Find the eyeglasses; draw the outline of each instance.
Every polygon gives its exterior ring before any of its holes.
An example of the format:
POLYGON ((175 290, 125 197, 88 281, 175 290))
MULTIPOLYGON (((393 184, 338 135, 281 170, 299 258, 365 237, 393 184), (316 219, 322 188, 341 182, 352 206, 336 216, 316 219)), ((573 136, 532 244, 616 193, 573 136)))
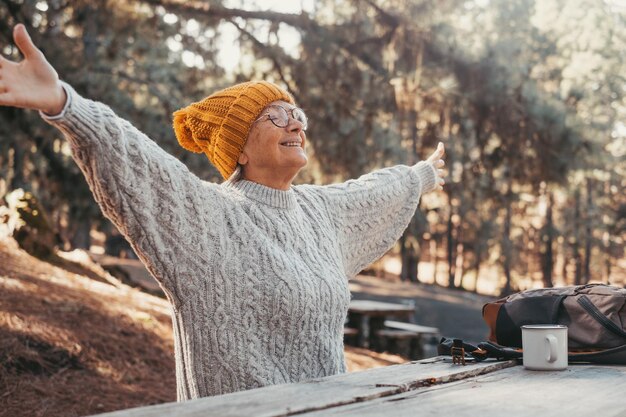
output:
POLYGON ((290 117, 302 124, 302 130, 306 130, 308 125, 307 117, 302 109, 295 107, 287 109, 279 105, 269 105, 265 113, 260 116, 255 122, 261 121, 266 116, 277 128, 284 128, 288 126, 290 117))

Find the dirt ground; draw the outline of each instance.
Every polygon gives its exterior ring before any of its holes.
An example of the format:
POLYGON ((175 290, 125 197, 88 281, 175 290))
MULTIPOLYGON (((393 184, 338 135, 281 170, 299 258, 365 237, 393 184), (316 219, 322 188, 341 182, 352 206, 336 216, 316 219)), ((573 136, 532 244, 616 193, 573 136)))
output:
MULTIPOLYGON (((124 284, 109 274, 84 252, 59 253, 60 257, 52 263, 39 260, 19 249, 13 240, 0 240, 0 417, 35 416, 83 416, 109 411, 176 400, 172 331, 168 306, 165 300, 124 284)), ((377 353, 363 349, 347 348, 345 352, 349 370, 353 371, 405 362, 400 356, 377 353)))

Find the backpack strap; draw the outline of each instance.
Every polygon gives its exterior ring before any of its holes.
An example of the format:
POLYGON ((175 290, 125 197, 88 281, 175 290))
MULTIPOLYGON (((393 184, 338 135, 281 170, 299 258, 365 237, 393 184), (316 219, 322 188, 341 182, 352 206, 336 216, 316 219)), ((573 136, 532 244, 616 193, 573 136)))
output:
POLYGON ((488 358, 487 352, 472 344, 464 342, 460 339, 442 337, 437 347, 438 355, 449 356, 453 356, 452 349, 455 347, 462 347, 465 354, 465 358, 473 358, 477 361, 482 361, 488 358))
POLYGON ((577 300, 578 303, 597 321, 605 328, 616 335, 620 336, 626 339, 626 332, 607 317, 600 311, 586 295, 581 295, 577 300))
MULTIPOLYGON (((523 353, 521 349, 502 346, 488 341, 479 343, 478 346, 464 342, 459 339, 448 338, 442 337, 438 346, 438 355, 452 356, 452 349, 456 342, 462 346, 465 352, 465 358, 473 358, 478 362, 488 359, 505 360, 518 359, 522 359, 523 353)), ((603 364, 615 364, 626 365, 626 344, 613 348, 590 352, 568 352, 568 359, 569 363, 574 363, 587 362, 603 364)))
POLYGON ((626 365, 626 343, 625 345, 594 352, 568 352, 568 359, 569 363, 580 362, 587 362, 603 364, 615 364, 626 365))
POLYGON ((489 341, 478 343, 479 348, 487 352, 487 356, 498 360, 502 360, 521 359, 523 355, 522 349, 503 346, 497 344, 489 341))
POLYGON ((442 337, 438 346, 438 355, 453 356, 453 347, 462 347, 466 358, 473 358, 479 362, 486 359, 507 360, 522 358, 522 350, 503 346, 488 341, 479 343, 477 346, 465 342, 460 339, 448 338, 442 337))

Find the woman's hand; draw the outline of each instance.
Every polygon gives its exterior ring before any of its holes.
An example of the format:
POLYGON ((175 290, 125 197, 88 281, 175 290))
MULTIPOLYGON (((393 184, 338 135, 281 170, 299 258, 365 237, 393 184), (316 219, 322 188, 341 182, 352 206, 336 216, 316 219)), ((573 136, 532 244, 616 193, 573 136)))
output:
POLYGON ((425 161, 431 163, 432 163, 435 168, 437 173, 436 182, 436 190, 443 190, 443 186, 445 183, 444 176, 445 176, 444 172, 442 168, 445 166, 445 162, 443 159, 445 152, 444 146, 442 142, 439 142, 437 148, 433 154, 425 161))
POLYGON ((18 107, 42 111, 48 114, 54 115, 61 112, 67 99, 66 94, 59 81, 58 74, 46 59, 42 52, 35 46, 25 28, 23 24, 17 24, 14 29, 13 34, 15 43, 24 56, 24 60, 18 63, 13 62, 0 56, 0 105, 18 107))

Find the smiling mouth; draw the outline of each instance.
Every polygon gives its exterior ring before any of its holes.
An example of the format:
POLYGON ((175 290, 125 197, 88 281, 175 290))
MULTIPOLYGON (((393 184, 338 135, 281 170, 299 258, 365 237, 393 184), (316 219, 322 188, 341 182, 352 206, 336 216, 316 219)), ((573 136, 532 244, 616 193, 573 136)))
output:
POLYGON ((290 147, 301 147, 301 142, 297 141, 291 141, 287 142, 281 143, 281 146, 290 147))

